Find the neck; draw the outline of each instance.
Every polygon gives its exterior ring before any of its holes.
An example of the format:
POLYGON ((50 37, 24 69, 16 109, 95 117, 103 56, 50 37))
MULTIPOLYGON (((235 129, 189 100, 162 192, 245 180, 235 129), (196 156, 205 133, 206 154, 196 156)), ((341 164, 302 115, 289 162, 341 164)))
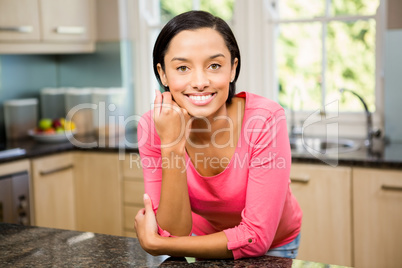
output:
POLYGON ((197 117, 199 118, 194 117, 192 118, 191 131, 189 138, 193 144, 203 144, 210 143, 212 138, 217 139, 226 132, 218 131, 220 130, 233 128, 233 123, 231 118, 228 113, 228 110, 225 103, 214 115, 208 117, 197 117))

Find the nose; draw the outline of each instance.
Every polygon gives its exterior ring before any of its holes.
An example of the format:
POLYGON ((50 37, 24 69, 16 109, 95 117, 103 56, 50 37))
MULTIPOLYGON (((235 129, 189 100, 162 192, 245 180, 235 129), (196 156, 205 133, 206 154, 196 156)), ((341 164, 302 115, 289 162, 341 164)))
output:
POLYGON ((207 87, 208 87, 210 82, 208 77, 204 70, 197 70, 195 71, 194 71, 192 76, 191 79, 191 86, 194 88, 198 90, 203 90, 207 87))

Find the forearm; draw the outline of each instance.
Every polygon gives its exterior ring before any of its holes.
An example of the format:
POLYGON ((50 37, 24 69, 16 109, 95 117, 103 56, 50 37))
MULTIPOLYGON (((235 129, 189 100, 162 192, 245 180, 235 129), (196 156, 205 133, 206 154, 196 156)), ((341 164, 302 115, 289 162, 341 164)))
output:
POLYGON ((192 227, 192 217, 188 191, 186 170, 185 155, 184 150, 163 149, 162 152, 162 180, 160 200, 157 215, 157 221, 160 227, 168 232, 172 235, 179 236, 187 236, 190 234, 192 227))
POLYGON ((220 259, 233 258, 232 251, 227 249, 227 244, 228 240, 224 232, 220 232, 216 233, 202 236, 194 236, 172 237, 159 237, 155 247, 154 253, 157 255, 167 255, 179 257, 190 257, 216 259, 220 259))

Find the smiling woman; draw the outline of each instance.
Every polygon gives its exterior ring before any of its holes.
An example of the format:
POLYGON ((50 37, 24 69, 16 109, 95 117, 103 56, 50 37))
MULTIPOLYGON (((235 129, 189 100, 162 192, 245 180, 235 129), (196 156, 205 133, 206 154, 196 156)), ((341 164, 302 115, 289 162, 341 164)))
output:
POLYGON ((189 256, 203 258, 240 258, 273 254, 293 258, 297 255, 302 212, 289 187, 289 176, 291 161, 284 109, 275 102, 253 94, 242 92, 235 95, 235 84, 240 72, 241 59, 237 43, 229 26, 221 19, 203 11, 192 11, 179 15, 166 24, 156 41, 153 54, 154 73, 166 92, 156 91, 154 109, 143 115, 138 126, 138 138, 145 183, 144 209, 140 210, 135 219, 137 235, 143 249, 154 255, 189 256))
POLYGON ((219 110, 227 107, 224 104, 228 98, 230 81, 234 81, 239 58, 234 59, 232 65, 230 52, 226 46, 224 41, 220 34, 215 30, 210 28, 203 28, 195 30, 186 30, 181 32, 174 37, 164 58, 164 69, 159 62, 157 68, 160 79, 165 88, 170 91, 176 102, 179 106, 187 110, 188 113, 193 116, 217 116, 220 114, 224 115, 227 112, 219 110), (194 51, 198 52, 194 56, 194 51))

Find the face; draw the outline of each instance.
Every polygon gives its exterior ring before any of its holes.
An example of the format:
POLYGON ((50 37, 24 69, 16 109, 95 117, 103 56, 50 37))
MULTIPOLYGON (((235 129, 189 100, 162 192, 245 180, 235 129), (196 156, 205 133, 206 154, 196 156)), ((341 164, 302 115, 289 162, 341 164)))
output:
POLYGON ((162 70, 160 63, 157 67, 160 77, 163 84, 168 86, 173 97, 177 104, 187 110, 190 115, 202 117, 208 117, 220 114, 226 110, 226 102, 229 90, 229 84, 235 77, 238 59, 236 58, 233 65, 231 63, 231 55, 222 37, 216 30, 209 28, 202 28, 195 30, 185 30, 176 35, 171 41, 167 52, 164 59, 165 65, 165 70, 162 70))

